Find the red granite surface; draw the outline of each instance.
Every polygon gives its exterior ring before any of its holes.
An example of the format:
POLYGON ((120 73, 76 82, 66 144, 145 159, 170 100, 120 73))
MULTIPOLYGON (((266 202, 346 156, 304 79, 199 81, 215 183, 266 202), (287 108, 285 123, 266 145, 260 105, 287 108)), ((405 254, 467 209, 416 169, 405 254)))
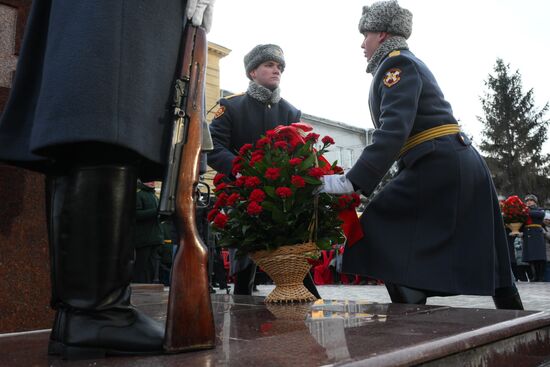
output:
POLYGON ((44 186, 44 176, 29 171, 14 167, 0 164, 0 333, 50 328, 54 313, 49 309, 50 285, 47 232, 45 215, 44 186))
MULTIPOLYGON (((379 367, 412 366, 513 366, 517 367, 546 366, 550 363, 550 313, 546 312, 451 308, 443 306, 426 306, 370 303, 366 302, 324 300, 313 303, 293 305, 264 305, 262 297, 213 295, 212 299, 216 328, 216 349, 169 355, 122 357, 88 360, 63 361, 59 357, 47 356, 48 332, 0 336, 0 364, 14 367, 35 366, 84 367, 159 367, 199 366, 250 367, 261 366, 284 367, 342 366, 351 367, 375 366, 379 367)), ((135 289, 132 301, 141 309, 160 323, 164 323, 166 314, 167 291, 135 289)))

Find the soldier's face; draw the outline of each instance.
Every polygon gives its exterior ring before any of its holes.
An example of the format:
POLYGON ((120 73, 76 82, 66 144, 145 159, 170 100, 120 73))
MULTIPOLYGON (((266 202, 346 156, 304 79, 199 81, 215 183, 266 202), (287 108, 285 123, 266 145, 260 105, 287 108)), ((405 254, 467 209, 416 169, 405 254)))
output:
POLYGON ((253 81, 269 89, 274 90, 279 86, 282 73, 282 68, 280 64, 274 61, 267 61, 258 66, 258 67, 249 73, 253 81))
POLYGON ((370 60, 374 53, 380 45, 387 37, 388 34, 385 32, 365 32, 364 35, 364 39, 362 45, 361 43, 361 48, 363 48, 365 57, 370 60))

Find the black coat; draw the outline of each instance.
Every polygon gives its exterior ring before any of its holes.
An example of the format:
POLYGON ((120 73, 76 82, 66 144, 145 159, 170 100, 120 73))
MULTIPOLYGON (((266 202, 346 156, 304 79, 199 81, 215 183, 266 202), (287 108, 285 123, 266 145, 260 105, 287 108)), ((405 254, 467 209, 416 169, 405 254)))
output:
MULTIPOLYGON (((493 183, 486 164, 462 132, 427 141, 408 151, 398 162, 399 172, 368 205, 360 220, 364 231, 364 238, 344 251, 343 272, 368 275, 388 282, 421 289, 456 294, 492 295, 495 288, 513 285, 506 236, 493 183)), ((409 136, 443 124, 456 124, 450 105, 445 100, 436 80, 424 63, 416 58, 411 52, 403 50, 399 53, 393 53, 382 62, 373 79, 369 102, 376 130, 373 136, 373 144, 366 147, 347 177, 365 193, 371 193, 398 156, 401 148, 409 136), (391 69, 399 69, 399 81, 387 87, 383 80, 391 69)))
MULTIPOLYGON (((218 172, 231 175, 232 162, 241 147, 245 144, 254 143, 269 130, 279 125, 288 125, 300 120, 301 112, 282 98, 278 103, 272 104, 263 103, 251 97, 247 93, 220 99, 220 108, 215 118, 210 125, 210 131, 215 149, 208 153, 208 164, 218 172)), ((236 249, 230 249, 231 266, 230 271, 231 275, 244 269, 252 263, 251 259, 247 256, 236 259, 236 249)))
POLYGON ((210 125, 210 130, 214 146, 214 150, 208 153, 208 164, 218 172, 231 175, 232 162, 241 147, 245 144, 254 143, 269 130, 279 125, 288 125, 300 120, 301 112, 282 98, 278 103, 272 104, 263 103, 251 97, 246 93, 225 98, 220 100, 220 109, 218 113, 219 117, 215 118, 210 125))
POLYGON ((144 161, 146 168, 139 174, 143 179, 160 178, 166 154, 170 123, 169 109, 184 20, 185 0, 137 0, 129 2, 117 0, 89 0, 67 1, 33 0, 13 87, 0 123, 0 159, 41 171, 48 171, 48 158, 66 158, 56 156, 62 147, 76 143, 92 142, 92 150, 104 151, 106 147, 120 147, 128 149, 144 161))
POLYGON ((523 253, 522 255, 523 261, 547 261, 546 254, 546 243, 542 226, 545 214, 544 210, 537 208, 530 208, 529 216, 531 219, 531 224, 538 225, 532 227, 528 225, 524 225, 522 228, 523 236, 523 253))
POLYGON ((139 248, 147 246, 156 246, 164 243, 164 234, 158 216, 158 200, 155 194, 154 188, 150 188, 142 184, 139 184, 136 196, 136 223, 134 241, 135 247, 139 248))

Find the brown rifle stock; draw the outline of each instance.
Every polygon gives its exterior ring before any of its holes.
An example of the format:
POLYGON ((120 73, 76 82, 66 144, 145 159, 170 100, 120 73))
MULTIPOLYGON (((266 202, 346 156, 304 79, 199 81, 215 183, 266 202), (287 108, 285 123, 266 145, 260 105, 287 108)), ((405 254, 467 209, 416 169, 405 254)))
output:
POLYGON ((215 331, 207 271, 208 252, 198 233, 195 216, 201 149, 204 87, 205 83, 207 43, 204 29, 188 25, 186 29, 182 70, 180 79, 187 83, 181 112, 176 105, 176 117, 184 120, 184 129, 183 146, 178 175, 176 194, 175 222, 180 238, 179 247, 173 265, 168 305, 164 349, 171 353, 201 349, 213 348, 215 344, 215 331))

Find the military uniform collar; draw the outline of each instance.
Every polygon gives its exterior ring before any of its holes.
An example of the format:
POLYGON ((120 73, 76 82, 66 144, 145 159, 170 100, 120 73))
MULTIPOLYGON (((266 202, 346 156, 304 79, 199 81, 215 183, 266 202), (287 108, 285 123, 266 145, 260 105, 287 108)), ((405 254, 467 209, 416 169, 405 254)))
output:
POLYGON ((251 97, 265 104, 275 104, 279 102, 281 98, 280 93, 280 89, 279 87, 272 91, 264 86, 260 85, 253 81, 251 81, 248 88, 246 93, 251 97))
POLYGON ((408 50, 408 45, 405 38, 400 36, 393 36, 385 41, 378 47, 369 61, 367 67, 367 73, 374 74, 379 66, 382 62, 392 51, 399 50, 408 50))

